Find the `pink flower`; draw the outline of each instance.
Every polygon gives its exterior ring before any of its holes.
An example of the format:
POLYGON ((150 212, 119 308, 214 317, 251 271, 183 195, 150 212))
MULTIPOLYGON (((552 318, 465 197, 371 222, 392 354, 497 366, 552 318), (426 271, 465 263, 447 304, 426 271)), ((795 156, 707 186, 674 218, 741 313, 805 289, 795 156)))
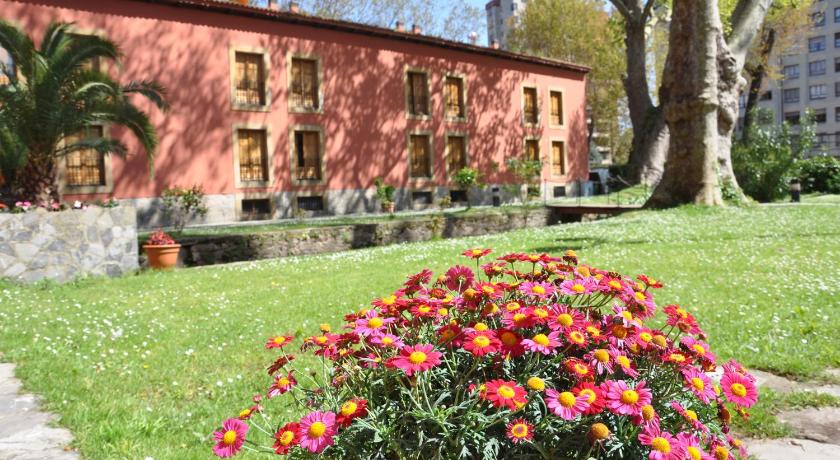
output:
POLYGON ((611 360, 611 356, 608 350, 603 348, 597 348, 586 354, 584 357, 589 363, 591 368, 595 369, 598 374, 613 373, 613 366, 611 360))
POLYGON ((540 353, 547 355, 553 354, 556 348, 560 346, 559 337, 559 332, 555 331, 548 334, 548 335, 541 333, 535 335, 531 338, 522 340, 522 345, 527 349, 533 352, 540 353))
POLYGON ((555 290, 554 286, 552 284, 545 282, 525 282, 519 285, 519 291, 525 295, 535 297, 541 299, 545 299, 554 294, 555 290))
POLYGON ((727 400, 740 406, 746 407, 750 407, 756 403, 758 396, 756 387, 754 381, 744 375, 733 372, 725 371, 720 383, 727 400))
POLYGON ((684 457, 684 449, 680 441, 671 434, 665 431, 661 431, 658 425, 650 425, 639 434, 638 439, 643 445, 650 446, 651 450, 648 458, 651 460, 682 460, 684 457))
POLYGON ((619 415, 640 415, 643 406, 649 405, 652 399, 652 393, 650 389, 645 388, 645 381, 641 381, 636 384, 635 388, 630 388, 625 381, 618 381, 608 380, 604 382, 605 395, 608 409, 612 412, 619 415))
POLYGON ((561 293, 565 295, 583 295, 590 294, 597 289, 597 282, 595 282, 590 278, 575 278, 577 279, 563 281, 560 286, 561 293))
POLYGON ((609 352, 613 360, 618 366, 622 372, 631 377, 634 378, 638 377, 638 372, 633 368, 633 364, 627 354, 619 350, 618 348, 611 346, 609 352))
POLYGON ((326 448, 334 443, 334 435, 336 431, 336 415, 332 412, 323 412, 317 411, 311 413, 303 418, 300 422, 299 430, 300 438, 300 446, 308 450, 313 453, 320 453, 326 448))
POLYGON ((214 439, 218 443, 213 447, 213 451, 216 456, 224 458, 236 455, 241 449, 249 428, 247 424, 235 418, 232 418, 225 421, 222 426, 222 429, 214 432, 214 439))
POLYGON ((269 387, 268 397, 271 398, 281 395, 289 391, 293 387, 297 384, 295 379, 292 374, 295 371, 290 371, 286 376, 282 375, 277 375, 274 382, 270 388, 269 387))
POLYGON ((707 404, 716 397, 713 385, 710 378, 704 373, 694 367, 689 367, 682 372, 685 379, 686 385, 700 400, 707 404))
POLYGON ((714 363, 716 359, 715 355, 710 350, 709 346, 704 342, 697 340, 690 336, 686 336, 681 339, 680 343, 690 352, 701 360, 707 362, 714 363))
POLYGON ((692 460, 714 460, 714 458, 701 448, 700 441, 695 435, 685 432, 681 432, 676 435, 677 441, 682 445, 685 452, 685 457, 692 460))
POLYGON ((550 327, 563 332, 579 329, 584 325, 585 319, 583 315, 577 310, 567 306, 561 305, 556 305, 552 307, 549 323, 550 327))
POLYGON ((549 388, 546 392, 546 404, 553 414, 565 420, 573 420, 589 408, 589 397, 583 394, 575 395, 569 391, 559 392, 549 388))
POLYGON ((449 290, 457 290, 461 292, 472 286, 474 279, 474 274, 470 268, 463 266, 454 266, 447 271, 445 275, 445 279, 444 283, 449 290))
POLYGON ((405 345, 401 338, 393 334, 386 334, 371 336, 368 339, 370 343, 379 347, 386 348, 396 348, 398 349, 404 347, 405 345))
POLYGON ((421 372, 426 371, 438 365, 441 361, 442 353, 434 351, 433 345, 429 344, 421 345, 407 346, 401 349, 399 355, 389 360, 387 364, 391 367, 395 367, 403 370, 406 375, 410 376, 417 372, 421 372))
POLYGON ((395 318, 386 318, 378 316, 378 312, 374 310, 369 310, 364 317, 360 318, 355 321, 355 325, 354 332, 362 336, 367 336, 380 334, 385 332, 387 325, 395 321, 395 318))

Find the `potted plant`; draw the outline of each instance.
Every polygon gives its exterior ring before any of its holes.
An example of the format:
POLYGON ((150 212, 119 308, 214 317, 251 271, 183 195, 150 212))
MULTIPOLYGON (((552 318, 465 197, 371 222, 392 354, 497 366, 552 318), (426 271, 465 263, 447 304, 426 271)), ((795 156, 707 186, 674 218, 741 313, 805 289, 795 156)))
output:
POLYGON ((178 256, 181 246, 169 235, 161 230, 157 230, 150 235, 143 248, 148 258, 149 266, 154 269, 167 269, 173 267, 177 264, 178 256))
POLYGON ((376 195, 381 203, 382 211, 393 214, 395 210, 394 193, 395 195, 395 187, 389 184, 387 184, 380 178, 375 179, 376 191, 376 195))
POLYGON ((481 174, 478 170, 470 167, 464 167, 456 172, 452 177, 455 183, 465 191, 467 200, 467 209, 471 208, 471 190, 473 187, 477 187, 481 185, 480 178, 481 174))

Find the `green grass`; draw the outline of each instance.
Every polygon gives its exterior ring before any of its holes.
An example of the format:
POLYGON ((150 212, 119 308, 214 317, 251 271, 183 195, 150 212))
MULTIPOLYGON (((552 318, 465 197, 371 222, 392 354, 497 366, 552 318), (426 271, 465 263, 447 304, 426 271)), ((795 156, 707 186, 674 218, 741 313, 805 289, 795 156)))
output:
POLYGON ((578 198, 576 197, 570 197, 553 200, 551 200, 552 203, 567 204, 601 205, 605 204, 616 205, 639 205, 644 204, 652 192, 652 188, 642 185, 635 185, 609 194, 588 196, 578 198))
MULTIPOLYGON (((736 358, 749 366, 803 378, 815 376, 827 367, 840 365, 840 350, 836 345, 840 314, 840 206, 802 205, 716 209, 689 207, 663 212, 641 211, 602 221, 519 231, 483 237, 400 245, 333 254, 180 270, 168 273, 144 273, 119 279, 93 279, 60 286, 47 284, 31 287, 0 285, 0 350, 15 364, 26 389, 44 396, 46 408, 61 414, 61 423, 73 431, 78 446, 86 458, 209 458, 208 434, 225 418, 245 407, 254 393, 264 392, 269 382, 264 370, 272 355, 261 348, 267 335, 287 331, 311 331, 324 321, 337 326, 341 315, 399 287, 405 276, 427 266, 437 271, 465 260, 457 254, 466 247, 488 246, 500 253, 513 250, 558 252, 575 248, 585 263, 630 274, 648 273, 667 284, 657 297, 658 304, 681 303, 696 313, 720 359, 736 358)), ((280 409, 283 401, 273 400, 266 403, 280 409)))
POLYGON ((776 416, 780 411, 802 409, 810 407, 840 407, 840 398, 824 393, 805 391, 783 394, 767 389, 761 390, 759 402, 750 409, 750 415, 748 420, 743 420, 738 414, 733 414, 733 426, 740 436, 755 438, 774 438, 789 437, 795 435, 792 428, 780 421, 776 416))

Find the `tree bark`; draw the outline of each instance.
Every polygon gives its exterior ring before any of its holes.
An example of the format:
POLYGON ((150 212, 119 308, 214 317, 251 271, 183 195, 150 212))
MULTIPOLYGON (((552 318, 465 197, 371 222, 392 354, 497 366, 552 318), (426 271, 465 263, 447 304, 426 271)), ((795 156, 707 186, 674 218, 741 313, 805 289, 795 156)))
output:
POLYGON ((759 49, 760 54, 756 63, 745 68, 745 72, 749 81, 749 87, 745 104, 743 128, 744 138, 748 137, 748 128, 753 124, 753 111, 757 105, 760 93, 763 78, 767 68, 766 64, 775 44, 776 31, 771 28, 767 28, 765 33, 761 37, 761 45, 759 49))
POLYGON ((47 206, 53 201, 60 202, 59 189, 57 184, 58 174, 56 162, 51 155, 31 155, 23 167, 21 172, 18 176, 18 183, 16 189, 16 196, 19 201, 30 201, 36 205, 43 204, 47 206))
POLYGON ((716 1, 674 0, 673 7, 669 49, 660 96, 670 134, 669 152, 662 179, 645 206, 652 207, 668 207, 685 203, 717 205, 723 202, 717 182, 716 163, 719 140, 718 111, 720 105, 719 96, 718 55, 723 31, 720 23, 716 1))

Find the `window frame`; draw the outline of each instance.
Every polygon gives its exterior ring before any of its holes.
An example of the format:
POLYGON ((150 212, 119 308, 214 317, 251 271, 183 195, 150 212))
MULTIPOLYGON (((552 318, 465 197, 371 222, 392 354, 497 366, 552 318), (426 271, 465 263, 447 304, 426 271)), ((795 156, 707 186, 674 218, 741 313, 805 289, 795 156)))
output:
POLYGON ((406 153, 407 169, 409 182, 415 183, 434 182, 435 171, 434 138, 434 134, 432 130, 423 129, 421 130, 410 130, 406 135, 406 153), (412 152, 412 136, 425 136, 427 139, 427 144, 429 151, 428 157, 429 159, 429 176, 419 176, 415 177, 413 174, 411 158, 412 152))
POLYGON ((287 84, 287 107, 289 113, 314 114, 322 114, 324 110, 323 69, 322 59, 319 55, 307 53, 296 53, 288 52, 286 58, 286 66, 287 70, 286 74, 287 84), (305 60, 314 61, 316 68, 317 90, 317 108, 313 108, 297 107, 292 105, 293 65, 294 60, 305 60))
POLYGON ((818 109, 813 109, 812 111, 814 122, 817 124, 822 124, 826 123, 828 119, 827 116, 827 108, 820 108, 818 109))
POLYGON ((540 93, 539 88, 536 84, 530 83, 521 83, 519 93, 520 101, 520 114, 522 126, 529 128, 536 128, 540 126, 542 119, 540 93), (526 99, 525 94, 526 89, 533 89, 535 93, 536 115, 536 121, 533 123, 527 121, 525 106, 526 99))
POLYGON ((787 88, 783 89, 782 94, 783 102, 793 104, 801 102, 801 93, 800 88, 787 88), (794 99, 790 99, 785 95, 789 94, 793 94, 794 90, 797 97, 794 99))
POLYGON ((332 213, 329 206, 330 202, 329 195, 327 190, 300 190, 293 192, 291 199, 291 206, 294 215, 299 215, 304 212, 308 215, 329 215, 332 213), (312 211, 300 209, 298 205, 298 198, 310 198, 313 197, 321 197, 323 204, 323 211, 312 211))
POLYGON ((565 128, 566 124, 565 95, 565 92, 563 88, 555 87, 548 87, 548 94, 549 128, 565 128), (551 111, 552 95, 556 93, 560 95, 560 124, 553 123, 553 117, 551 111))
POLYGON ((458 72, 445 72, 442 79, 443 89, 443 110, 444 120, 450 122, 467 122, 468 118, 467 80, 466 75, 458 72), (457 117, 453 117, 448 114, 448 103, 447 80, 451 78, 461 80, 461 91, 460 91, 462 115, 457 117))
POLYGON ((783 68, 783 75, 785 80, 794 80, 799 78, 800 76, 799 64, 792 64, 790 65, 785 65, 783 68), (788 75, 787 69, 795 69, 795 73, 788 75))
POLYGON ((271 67, 270 55, 267 50, 263 48, 239 45, 231 45, 229 48, 229 76, 231 109, 235 111, 266 112, 271 111, 272 99, 272 95, 270 83, 271 67), (237 102, 236 94, 237 90, 236 85, 236 57, 237 53, 258 55, 262 55, 263 77, 264 104, 250 104, 237 102))
MULTIPOLYGON (((103 154, 103 166, 104 184, 96 185, 70 185, 67 181, 67 154, 57 164, 58 187, 64 195, 108 194, 112 193, 114 186, 112 160, 112 154, 103 154)), ((102 130, 102 138, 111 140, 110 123, 93 123, 88 127, 100 127, 102 130)), ((66 144, 63 138, 59 144, 59 148, 63 148, 66 144)))
POLYGON ((419 120, 432 120, 433 108, 431 86, 432 85, 431 78, 432 75, 430 69, 411 66, 405 66, 403 74, 403 84, 405 103, 405 111, 406 119, 419 120), (410 75, 413 73, 420 73, 425 75, 425 83, 427 110, 427 114, 416 114, 412 112, 411 95, 411 86, 410 75))
POLYGON ((809 37, 808 40, 808 52, 811 53, 822 52, 826 50, 826 40, 824 34, 823 36, 809 37), (821 40, 821 47, 812 47, 812 43, 819 43, 818 39, 821 40))
POLYGON ((320 125, 304 124, 296 124, 289 127, 289 138, 290 172, 292 183, 296 185, 322 185, 327 183, 327 178, 326 174, 327 168, 324 127, 320 125), (298 166, 297 161, 297 146, 295 133, 299 131, 310 132, 317 132, 319 140, 320 179, 297 179, 297 173, 298 166))
POLYGON ((555 138, 550 138, 550 151, 549 156, 550 176, 554 178, 563 178, 567 177, 569 171, 568 164, 568 156, 566 139, 557 137, 555 138), (554 158, 553 153, 554 145, 558 143, 562 146, 562 151, 561 174, 555 174, 554 169, 554 158))
POLYGON ((541 137, 537 135, 527 135, 523 136, 522 147, 522 158, 527 161, 532 161, 527 157, 528 151, 528 143, 531 141, 537 141, 537 148, 538 160, 542 167, 543 163, 543 157, 542 152, 541 137))
POLYGON ((801 112, 797 110, 798 111, 783 112, 783 121, 788 123, 791 126, 795 126, 801 124, 801 112), (795 118, 792 117, 793 114, 795 114, 795 118))
POLYGON ((450 153, 449 144, 449 139, 455 137, 462 138, 464 141, 464 159, 465 167, 469 167, 469 135, 463 131, 447 131, 444 136, 444 163, 446 170, 447 181, 452 181, 452 176, 456 171, 450 170, 450 166, 449 157, 450 153))
POLYGON ((819 76, 826 75, 827 71, 827 64, 826 59, 817 59, 819 60, 809 61, 808 64, 808 76, 819 76), (819 67, 821 63, 821 68, 819 67))
POLYGON ((267 199, 269 203, 269 217, 272 219, 278 219, 280 206, 279 205, 280 196, 276 193, 265 191, 240 191, 235 193, 235 217, 237 221, 243 221, 242 200, 248 200, 267 199))
POLYGON ((272 135, 270 125, 266 124, 237 123, 233 125, 232 139, 233 145, 233 165, 234 169, 235 189, 270 187, 274 182, 274 156, 272 153, 272 135), (241 180, 241 165, 240 161, 241 155, 239 141, 239 130, 253 130, 265 132, 265 144, 266 150, 265 154, 267 175, 267 180, 249 181, 241 180))
POLYGON ((827 85, 823 84, 808 85, 809 97, 808 101, 827 99, 827 85), (811 90, 819 87, 823 87, 822 95, 814 98, 814 92, 811 90))

